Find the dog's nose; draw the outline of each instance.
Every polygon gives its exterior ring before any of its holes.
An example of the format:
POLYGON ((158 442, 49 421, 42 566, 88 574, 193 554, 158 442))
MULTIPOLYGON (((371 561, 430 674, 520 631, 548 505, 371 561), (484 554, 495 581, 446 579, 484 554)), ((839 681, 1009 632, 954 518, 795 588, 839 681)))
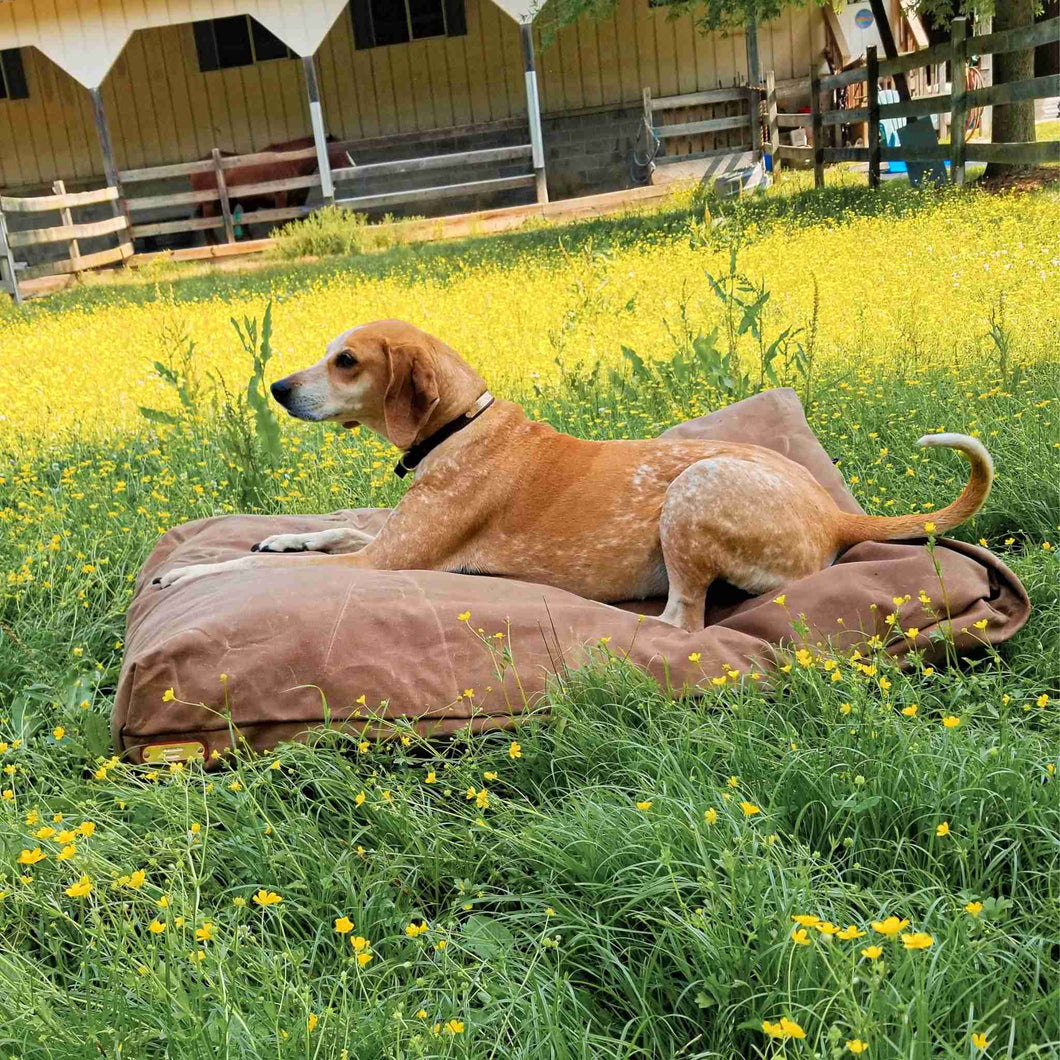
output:
POLYGON ((288 379, 281 379, 271 385, 270 389, 273 396, 276 401, 285 407, 287 406, 293 386, 288 379))

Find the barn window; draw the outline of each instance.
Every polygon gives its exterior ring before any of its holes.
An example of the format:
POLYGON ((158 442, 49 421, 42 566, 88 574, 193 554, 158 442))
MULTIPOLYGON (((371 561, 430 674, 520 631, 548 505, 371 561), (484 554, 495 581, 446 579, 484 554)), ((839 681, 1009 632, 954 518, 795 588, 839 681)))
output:
POLYGON ((432 37, 465 35, 467 31, 464 0, 351 0, 349 5, 356 47, 362 49, 403 43, 432 37))
POLYGON ((294 57, 294 53, 277 37, 255 19, 246 14, 199 21, 192 23, 198 57, 199 67, 201 72, 251 65, 255 63, 294 57))
POLYGON ((9 99, 13 100, 28 98, 29 93, 20 49, 12 49, 0 50, 0 99, 9 99))

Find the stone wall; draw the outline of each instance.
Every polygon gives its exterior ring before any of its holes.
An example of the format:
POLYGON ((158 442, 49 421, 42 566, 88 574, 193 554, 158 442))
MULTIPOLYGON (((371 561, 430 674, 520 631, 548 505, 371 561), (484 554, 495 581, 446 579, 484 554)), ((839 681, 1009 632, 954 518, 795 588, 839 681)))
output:
POLYGON ((623 189, 645 182, 643 168, 630 166, 635 142, 639 156, 644 156, 643 109, 638 103, 619 106, 593 109, 575 113, 543 117, 543 134, 546 150, 546 170, 550 200, 623 189))

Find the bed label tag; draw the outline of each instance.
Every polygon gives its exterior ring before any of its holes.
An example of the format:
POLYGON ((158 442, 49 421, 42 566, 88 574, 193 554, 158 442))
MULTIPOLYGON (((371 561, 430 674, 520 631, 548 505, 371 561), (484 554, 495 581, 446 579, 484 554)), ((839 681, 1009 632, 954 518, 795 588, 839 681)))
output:
POLYGON ((142 751, 142 763, 157 765, 181 761, 200 760, 205 758, 206 749, 204 744, 198 741, 176 743, 154 744, 145 746, 142 751))

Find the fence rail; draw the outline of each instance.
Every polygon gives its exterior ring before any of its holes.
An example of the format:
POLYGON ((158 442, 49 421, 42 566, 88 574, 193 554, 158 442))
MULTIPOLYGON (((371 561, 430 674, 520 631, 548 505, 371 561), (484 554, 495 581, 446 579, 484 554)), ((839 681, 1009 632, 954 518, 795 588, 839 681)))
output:
POLYGON ((1021 143, 965 143, 966 119, 971 109, 1060 96, 1060 75, 1055 74, 971 90, 966 87, 966 57, 1019 50, 1060 41, 1060 18, 1048 19, 1035 25, 968 37, 966 18, 953 19, 951 41, 895 58, 879 60, 874 46, 867 49, 866 66, 821 77, 812 67, 809 78, 811 114, 778 114, 770 107, 769 123, 774 162, 813 162, 816 186, 822 186, 824 163, 848 161, 868 162, 870 187, 879 186, 881 161, 922 162, 950 162, 953 183, 964 183, 966 161, 1021 165, 1060 160, 1060 141, 1021 143), (878 79, 947 62, 952 64, 951 93, 880 104, 878 79), (951 144, 906 144, 892 148, 879 142, 880 121, 926 118, 936 114, 950 115, 951 144), (868 124, 868 147, 827 148, 823 142, 823 128, 864 123, 868 124), (844 109, 821 109, 821 94, 865 82, 868 106, 844 109), (780 128, 811 128, 813 147, 779 145, 780 128))
POLYGON ((734 169, 753 164, 761 159, 760 89, 748 85, 724 88, 662 97, 653 97, 649 88, 643 88, 643 119, 648 144, 658 145, 669 139, 697 137, 741 129, 749 130, 746 141, 735 145, 697 151, 684 155, 665 156, 652 160, 661 163, 705 160, 710 171, 734 169), (659 124, 655 119, 656 113, 724 104, 738 104, 745 111, 738 114, 659 124))
MULTIPOLYGON (((307 205, 281 205, 282 197, 291 192, 306 192, 326 187, 319 171, 271 179, 234 182, 232 178, 253 167, 317 162, 319 156, 314 146, 287 151, 270 151, 229 157, 215 148, 209 159, 122 171, 118 175, 124 207, 132 219, 131 237, 137 238, 195 232, 222 233, 224 241, 235 242, 235 225, 268 224, 305 217, 312 211, 307 205), (181 180, 179 189, 142 195, 130 194, 133 186, 142 183, 181 180), (245 212, 236 218, 233 206, 241 200, 274 197, 278 205, 245 212), (193 206, 202 216, 143 219, 147 211, 185 210, 193 206), (199 187, 186 191, 188 178, 199 178, 199 187), (202 187, 203 177, 213 176, 212 186, 202 187)), ((367 209, 420 201, 432 201, 530 186, 535 183, 530 142, 515 145, 346 166, 330 169, 330 186, 345 184, 344 195, 334 197, 335 204, 350 209, 367 209), (526 172, 510 176, 482 178, 374 194, 357 193, 357 184, 371 178, 428 174, 433 170, 473 168, 526 159, 526 172)), ((488 124, 468 128, 468 135, 492 132, 494 127, 488 124)), ((343 151, 356 146, 355 142, 329 144, 329 151, 343 151)))
POLYGON ((86 192, 68 193, 62 180, 53 183, 53 195, 24 198, 0 196, 0 289, 8 289, 17 303, 21 301, 19 281, 45 276, 75 273, 127 259, 133 252, 128 217, 119 207, 119 190, 113 186, 86 192), (28 266, 15 260, 14 250, 65 241, 68 257, 34 266, 28 266), (10 231, 4 218, 4 214, 25 214, 58 212, 61 224, 10 231), (113 217, 98 221, 75 223, 72 216, 73 209, 110 202, 115 212, 113 217), (117 236, 117 246, 87 253, 81 253, 80 240, 108 236, 117 236))

